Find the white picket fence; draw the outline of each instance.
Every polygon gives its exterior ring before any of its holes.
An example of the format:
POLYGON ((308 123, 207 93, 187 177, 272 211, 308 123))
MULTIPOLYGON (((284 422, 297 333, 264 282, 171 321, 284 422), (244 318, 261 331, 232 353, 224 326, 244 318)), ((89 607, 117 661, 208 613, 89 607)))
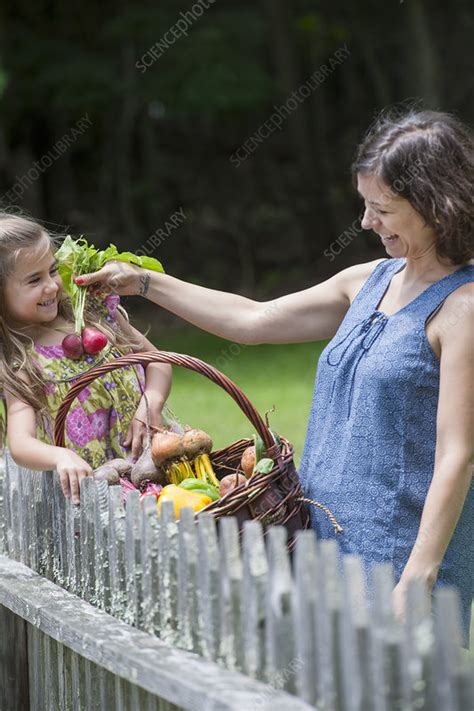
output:
MULTIPOLYGON (((317 542, 312 531, 300 532, 291 560, 287 550, 285 529, 274 526, 264 537, 260 524, 247 521, 241 535, 232 516, 217 522, 203 514, 196 522, 188 509, 177 524, 171 503, 158 518, 154 497, 141 501, 132 491, 123 507, 120 488, 87 479, 82 482, 80 508, 64 498, 56 474, 20 470, 7 455, 5 475, 0 490, 0 640, 7 630, 25 638, 25 648, 17 650, 14 666, 18 674, 23 660, 28 659, 27 689, 30 709, 240 709, 318 709, 326 711, 466 711, 474 708, 474 665, 472 657, 462 652, 457 594, 448 588, 436 593, 434 619, 423 591, 416 585, 410 589, 406 626, 396 624, 391 609, 392 571, 389 565, 375 567, 372 600, 368 603, 361 560, 351 555, 340 562, 335 541, 317 542)), ((0 681, 21 695, 7 660, 9 646, 0 642, 0 681)))

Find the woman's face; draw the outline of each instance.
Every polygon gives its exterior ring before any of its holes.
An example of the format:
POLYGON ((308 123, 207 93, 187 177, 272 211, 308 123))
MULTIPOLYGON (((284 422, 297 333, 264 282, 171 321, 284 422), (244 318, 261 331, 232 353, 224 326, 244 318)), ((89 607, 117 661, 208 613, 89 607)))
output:
POLYGON ((409 201, 395 194, 376 176, 359 174, 357 178, 358 191, 365 202, 365 209, 361 223, 363 229, 371 229, 380 236, 383 245, 390 256, 396 258, 419 258, 431 253, 436 253, 436 236, 434 230, 426 224, 421 216, 412 206, 409 201))
POLYGON ((35 249, 20 249, 16 262, 14 271, 7 278, 4 291, 5 305, 10 319, 14 322, 26 326, 33 326, 52 322, 57 317, 59 300, 62 290, 62 282, 57 270, 56 261, 49 245, 49 240, 45 237, 35 249))

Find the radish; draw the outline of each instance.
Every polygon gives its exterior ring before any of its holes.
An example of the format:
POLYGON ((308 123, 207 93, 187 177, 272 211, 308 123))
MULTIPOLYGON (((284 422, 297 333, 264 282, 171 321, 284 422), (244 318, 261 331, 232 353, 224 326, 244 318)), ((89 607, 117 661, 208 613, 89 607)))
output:
POLYGON ((93 327, 87 326, 82 332, 82 344, 85 352, 89 354, 94 355, 102 351, 108 342, 107 336, 93 327))
POLYGON ((63 339, 61 344, 65 355, 67 357, 74 360, 78 359, 84 354, 84 350, 81 338, 78 336, 73 334, 69 334, 63 339))

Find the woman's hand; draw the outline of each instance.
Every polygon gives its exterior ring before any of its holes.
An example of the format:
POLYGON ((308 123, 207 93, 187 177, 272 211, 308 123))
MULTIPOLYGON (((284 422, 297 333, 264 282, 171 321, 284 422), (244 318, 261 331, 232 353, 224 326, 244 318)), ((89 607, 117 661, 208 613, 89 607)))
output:
POLYGON ((436 574, 434 573, 425 574, 407 571, 406 569, 402 574, 398 583, 395 587, 392 594, 392 602, 395 618, 402 624, 406 619, 407 589, 411 581, 417 580, 421 580, 425 587, 427 593, 430 598, 436 578, 436 574))
POLYGON ((150 278, 149 272, 139 267, 134 266, 124 262, 110 261, 105 264, 99 271, 75 277, 75 282, 80 286, 102 285, 111 291, 120 295, 147 295, 150 278))
MULTIPOLYGON (((128 429, 123 445, 126 448, 131 448, 131 458, 132 462, 136 462, 146 445, 147 441, 147 408, 145 398, 142 397, 134 417, 128 429)), ((147 398, 150 412, 150 424, 154 427, 163 427, 163 422, 161 415, 162 404, 155 401, 152 396, 147 394, 147 398)))
POLYGON ((72 495, 73 503, 80 504, 80 482, 82 478, 89 476, 93 476, 93 471, 89 464, 78 455, 73 452, 63 448, 58 448, 58 453, 55 463, 55 467, 60 477, 61 487, 66 498, 72 495))

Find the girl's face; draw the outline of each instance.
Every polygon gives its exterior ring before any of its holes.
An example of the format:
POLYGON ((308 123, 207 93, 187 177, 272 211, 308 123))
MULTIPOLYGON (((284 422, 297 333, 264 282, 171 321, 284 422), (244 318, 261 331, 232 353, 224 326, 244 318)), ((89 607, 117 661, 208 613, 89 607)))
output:
POLYGON ((371 229, 379 235, 388 254, 395 258, 418 258, 430 253, 436 253, 436 236, 434 230, 425 224, 423 219, 407 200, 395 194, 374 175, 358 175, 357 180, 358 191, 365 202, 365 210, 361 224, 364 229, 371 229))
POLYGON ((51 323, 57 316, 59 299, 62 291, 62 283, 57 270, 56 261, 46 236, 36 248, 19 250, 14 271, 7 278, 5 288, 5 301, 9 319, 24 326, 31 326, 51 323))

